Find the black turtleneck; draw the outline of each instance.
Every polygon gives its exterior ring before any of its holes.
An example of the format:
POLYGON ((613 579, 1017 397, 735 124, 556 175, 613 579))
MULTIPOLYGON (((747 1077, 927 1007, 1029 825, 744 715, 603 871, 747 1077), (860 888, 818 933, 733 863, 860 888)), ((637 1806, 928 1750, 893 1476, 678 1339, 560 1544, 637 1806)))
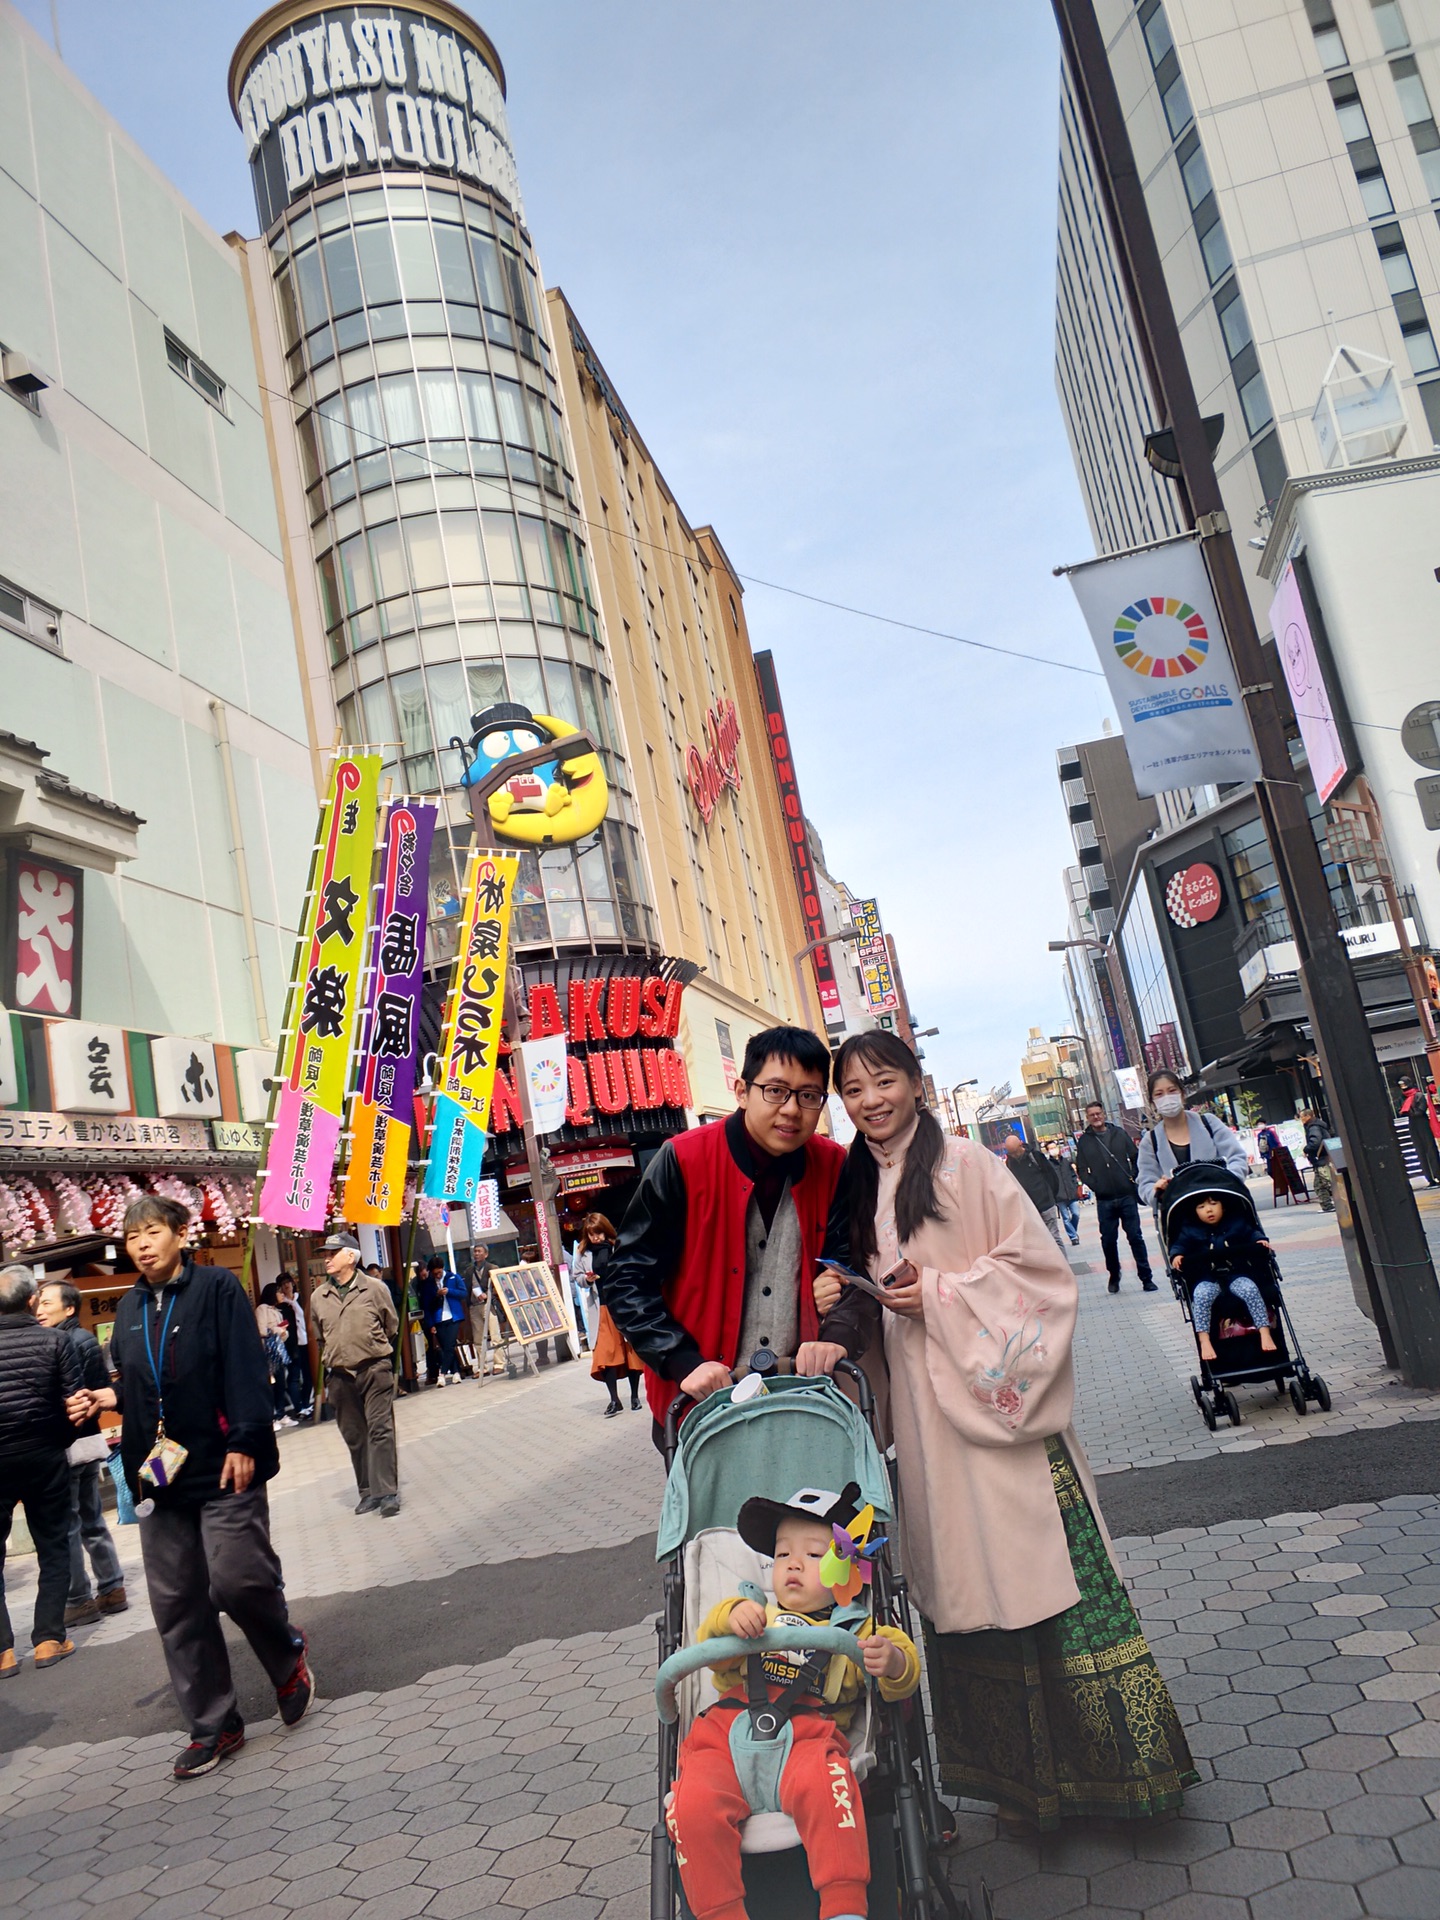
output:
POLYGON ((805 1176, 806 1158, 803 1146, 779 1157, 769 1154, 753 1140, 745 1124, 744 1109, 737 1108, 725 1121, 727 1144, 735 1162, 743 1174, 753 1182, 754 1193, 766 1231, 770 1231, 787 1182, 794 1186, 805 1176))

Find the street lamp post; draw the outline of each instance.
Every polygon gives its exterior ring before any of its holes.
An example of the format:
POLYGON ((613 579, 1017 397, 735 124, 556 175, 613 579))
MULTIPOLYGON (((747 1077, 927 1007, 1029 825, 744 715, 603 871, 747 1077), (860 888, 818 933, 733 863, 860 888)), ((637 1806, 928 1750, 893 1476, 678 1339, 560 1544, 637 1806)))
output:
POLYGON ((1094 0, 1053 0, 1061 40, 1153 398, 1173 442, 1180 505, 1205 561, 1260 763, 1255 795, 1298 954, 1300 981, 1327 1091, 1342 1140, 1357 1226, 1369 1252, 1406 1385, 1440 1386, 1440 1288, 1404 1162, 1358 984, 1342 939, 1305 800, 1291 760, 1275 689, 1276 669, 1263 653, 1136 161, 1094 0))
POLYGON ((957 1134, 962 1131, 963 1124, 960 1119, 960 1108, 959 1095, 964 1088, 978 1086, 978 1077, 974 1077, 960 1081, 949 1089, 948 1093, 957 1134))
POLYGON ((866 937, 862 929, 853 927, 825 935, 810 942, 796 953, 793 958, 798 997, 798 1010, 804 1016, 806 997, 803 967, 804 961, 815 952, 838 943, 850 943, 858 941, 866 937))
MULTIPOLYGON (((1047 945, 1050 952, 1066 952, 1074 948, 1088 949, 1100 955, 1109 979, 1131 1064, 1143 1072, 1146 1062, 1143 1046, 1134 1023, 1127 987, 1118 965, 1112 942, 1091 936, 1083 936, 1072 939, 1048 941, 1047 945)), ((1097 1098, 1103 1098, 1098 1085, 1095 1090, 1097 1098)))

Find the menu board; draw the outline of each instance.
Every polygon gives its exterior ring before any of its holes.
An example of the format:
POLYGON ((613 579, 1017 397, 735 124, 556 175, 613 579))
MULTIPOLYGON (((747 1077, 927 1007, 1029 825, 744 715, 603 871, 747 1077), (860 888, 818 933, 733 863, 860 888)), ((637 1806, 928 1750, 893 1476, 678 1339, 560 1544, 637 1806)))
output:
POLYGON ((569 1329, 561 1304, 556 1283, 549 1267, 541 1262, 490 1271, 491 1303, 503 1309, 513 1339, 523 1343, 568 1333, 569 1329))

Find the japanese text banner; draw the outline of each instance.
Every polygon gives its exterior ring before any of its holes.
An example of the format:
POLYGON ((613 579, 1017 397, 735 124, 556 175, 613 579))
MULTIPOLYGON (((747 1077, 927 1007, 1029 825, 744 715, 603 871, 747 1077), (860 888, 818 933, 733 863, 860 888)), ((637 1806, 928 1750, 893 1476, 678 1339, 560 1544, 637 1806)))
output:
POLYGON ((435 805, 408 801, 390 808, 375 899, 367 1008, 351 1111, 351 1151, 342 1204, 346 1220, 375 1225, 398 1223, 403 1215, 404 1188, 412 1129, 427 916, 429 863, 436 818, 435 805))
POLYGON ((320 822, 280 1054, 280 1090, 261 1194, 260 1217, 272 1224, 307 1230, 323 1226, 340 1130, 368 922, 380 759, 378 755, 337 756, 320 822))
POLYGON ((488 1124, 501 1036, 510 923, 519 856, 472 849, 467 869, 462 925, 435 1080, 439 1098, 424 1191, 433 1197, 472 1199, 488 1124))

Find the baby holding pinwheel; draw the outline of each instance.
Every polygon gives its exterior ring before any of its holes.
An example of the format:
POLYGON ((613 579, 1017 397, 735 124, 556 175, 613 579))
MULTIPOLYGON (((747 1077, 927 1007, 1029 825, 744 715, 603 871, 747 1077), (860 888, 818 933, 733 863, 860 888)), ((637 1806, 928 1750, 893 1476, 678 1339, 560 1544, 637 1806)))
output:
MULTIPOLYGON (((784 1709, 784 1722, 769 1748, 784 1748, 774 1797, 800 1833, 822 1920, 864 1920, 870 1865, 865 1820, 844 1734, 868 1678, 889 1702, 909 1697, 920 1683, 919 1657, 912 1641, 896 1627, 875 1624, 869 1605, 873 1558, 881 1546, 872 1506, 858 1510, 859 1484, 851 1483, 840 1495, 804 1488, 784 1503, 756 1497, 742 1506, 737 1523, 740 1536, 758 1555, 773 1556, 773 1601, 754 1588, 715 1606, 699 1628, 699 1641, 729 1635, 752 1640, 772 1626, 845 1625, 862 1641, 863 1669, 843 1654, 766 1652, 758 1656, 767 1701, 784 1709)), ((747 1695, 747 1659, 718 1660, 712 1670, 720 1700, 696 1719, 682 1746, 667 1820, 687 1898, 697 1920, 745 1920, 739 1827, 756 1808, 745 1788, 764 1775, 765 1745, 754 1738, 752 1707, 764 1704, 747 1695)))

